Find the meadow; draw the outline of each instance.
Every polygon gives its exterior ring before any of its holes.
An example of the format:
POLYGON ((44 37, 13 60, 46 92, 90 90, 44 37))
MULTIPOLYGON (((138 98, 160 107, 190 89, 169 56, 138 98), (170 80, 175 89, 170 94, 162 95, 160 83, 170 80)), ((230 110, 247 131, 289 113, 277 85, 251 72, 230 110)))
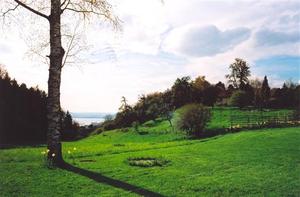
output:
MULTIPOLYGON (((114 196, 139 196, 138 192, 127 187, 126 184, 144 190, 167 196, 299 196, 300 192, 300 127, 261 129, 221 135, 203 139, 189 139, 182 133, 178 131, 171 131, 167 121, 157 120, 156 122, 150 121, 142 125, 137 131, 133 128, 125 128, 96 134, 76 142, 63 142, 63 150, 66 161, 78 169, 82 169, 97 174, 101 179, 97 182, 81 174, 57 168, 48 169, 45 162, 43 152, 47 150, 45 146, 33 147, 21 147, 12 149, 0 150, 0 196, 114 196), (155 166, 151 166, 151 158, 162 162, 155 166), (131 163, 132 159, 145 159, 138 163, 131 163), (113 181, 121 183, 116 185, 113 181)), ((220 121, 216 111, 208 127, 215 127, 222 126, 227 123, 220 121)), ((179 116, 176 112, 173 121, 179 116)))

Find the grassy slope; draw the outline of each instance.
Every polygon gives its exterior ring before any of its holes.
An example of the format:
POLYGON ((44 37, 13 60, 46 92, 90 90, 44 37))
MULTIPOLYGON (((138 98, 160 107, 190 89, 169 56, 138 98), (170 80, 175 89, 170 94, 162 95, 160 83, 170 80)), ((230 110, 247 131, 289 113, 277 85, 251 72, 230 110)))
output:
MULTIPOLYGON (((224 135, 206 140, 194 140, 168 141, 170 136, 162 136, 156 141, 152 135, 139 136, 131 132, 124 133, 112 132, 103 137, 103 134, 86 139, 76 143, 64 143, 65 151, 76 146, 77 150, 74 154, 76 166, 98 172, 113 178, 120 180, 154 191, 171 196, 192 196, 196 193, 210 195, 229 195, 272 194, 277 196, 288 195, 300 195, 300 148, 299 144, 300 138, 300 128, 285 128, 283 129, 270 129, 224 135), (141 168, 129 166, 126 162, 127 157, 143 156, 162 157, 171 161, 166 167, 141 168), (81 158, 97 160, 95 162, 80 162, 81 158)), ((44 148, 27 148, 23 149, 0 150, 1 161, 0 166, 0 186, 1 196, 37 196, 53 194, 53 196, 88 195, 97 195, 101 194, 105 196, 128 195, 133 195, 119 189, 96 183, 84 177, 57 169, 49 170, 42 166, 42 157, 40 153, 44 148)), ((69 157, 69 162, 74 162, 69 157)))
MULTIPOLYGON (((127 182, 169 196, 195 196, 195 193, 206 195, 267 195, 284 196, 289 195, 296 196, 300 194, 300 128, 265 129, 226 135, 202 140, 186 140, 182 134, 167 133, 168 127, 167 121, 155 123, 148 122, 139 129, 149 131, 149 135, 139 135, 130 129, 126 132, 122 131, 113 131, 90 137, 81 141, 64 143, 64 151, 67 159, 70 163, 74 162, 71 156, 67 154, 68 149, 72 151, 71 155, 75 158, 75 165, 82 168, 101 173, 109 177, 127 182), (144 168, 129 166, 126 161, 128 157, 141 157, 139 156, 163 157, 171 162, 165 167, 158 167, 144 168), (79 162, 87 159, 91 159, 97 162, 79 162), (78 149, 73 152, 74 146, 78 149)), ((6 150, 0 150, 0 196, 100 196, 135 196, 134 194, 104 184, 100 184, 81 176, 58 169, 48 170, 43 164, 43 159, 41 153, 45 148, 40 146, 39 148, 22 148, 6 150)))

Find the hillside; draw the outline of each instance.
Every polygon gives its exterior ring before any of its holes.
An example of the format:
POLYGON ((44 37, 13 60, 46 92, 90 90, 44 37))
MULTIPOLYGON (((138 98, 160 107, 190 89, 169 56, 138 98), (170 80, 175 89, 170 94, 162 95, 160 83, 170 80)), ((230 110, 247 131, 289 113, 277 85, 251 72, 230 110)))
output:
MULTIPOLYGON (((170 196, 192 196, 196 193, 200 195, 234 196, 247 195, 297 196, 300 192, 300 148, 299 144, 300 138, 300 127, 289 128, 267 129, 248 131, 199 140, 186 140, 183 135, 178 134, 162 133, 155 132, 155 127, 152 127, 153 131, 145 135, 138 134, 130 129, 117 130, 96 135, 77 142, 64 143, 64 155, 69 163, 80 168, 95 172, 115 180, 121 181, 151 191, 170 196), (157 158, 167 162, 163 166, 149 167, 130 166, 127 158, 141 158, 157 158)), ((34 148, 20 148, 4 150, 0 150, 0 186, 1 196, 36 196, 52 194, 56 196, 77 196, 81 195, 88 196, 136 196, 121 185, 119 188, 113 187, 106 177, 99 183, 78 174, 59 169, 48 170, 45 166, 41 152, 45 150, 44 146, 34 148)))

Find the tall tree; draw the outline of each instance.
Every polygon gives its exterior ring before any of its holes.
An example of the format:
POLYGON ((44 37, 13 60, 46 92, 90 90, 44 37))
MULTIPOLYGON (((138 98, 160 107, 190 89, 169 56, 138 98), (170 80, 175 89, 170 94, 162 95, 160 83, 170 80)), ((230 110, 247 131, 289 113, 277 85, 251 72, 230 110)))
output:
POLYGON ((248 78, 250 75, 250 68, 247 62, 242 59, 238 58, 236 58, 234 63, 233 63, 229 66, 230 72, 230 74, 226 75, 226 77, 228 80, 229 84, 231 84, 235 87, 233 88, 240 88, 244 85, 248 83, 248 78))
POLYGON ((267 76, 265 76, 263 81, 262 84, 260 92, 262 102, 262 106, 265 107, 266 107, 267 104, 270 98, 270 88, 268 82, 267 76))
POLYGON ((61 20, 64 13, 68 11, 76 14, 80 14, 84 19, 92 15, 103 17, 114 24, 118 24, 117 18, 112 15, 111 6, 106 0, 52 0, 48 1, 40 0, 35 1, 15 0, 1 0, 0 7, 3 8, 8 7, 3 13, 3 17, 11 12, 21 8, 28 11, 37 16, 44 18, 49 24, 49 32, 50 54, 47 56, 50 60, 48 84, 47 111, 47 119, 48 123, 47 136, 47 142, 49 151, 48 156, 48 160, 51 160, 54 164, 59 165, 63 164, 63 160, 61 146, 61 116, 60 95, 61 75, 64 57, 67 54, 62 45, 62 36, 61 31, 62 27, 61 20))
POLYGON ((190 102, 191 102, 191 85, 190 80, 192 79, 188 76, 180 78, 177 78, 171 89, 172 91, 172 105, 176 108, 178 108, 190 102))

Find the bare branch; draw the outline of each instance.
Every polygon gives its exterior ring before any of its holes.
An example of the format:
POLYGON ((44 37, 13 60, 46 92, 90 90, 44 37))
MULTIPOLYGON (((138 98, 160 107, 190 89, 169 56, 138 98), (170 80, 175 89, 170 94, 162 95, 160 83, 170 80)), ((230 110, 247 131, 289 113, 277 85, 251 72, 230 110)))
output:
POLYGON ((61 3, 61 7, 68 1, 66 0, 65 0, 61 3))
POLYGON ((48 20, 49 20, 49 16, 46 15, 30 7, 24 3, 18 0, 13 0, 17 3, 19 4, 17 5, 20 5, 30 11, 38 15, 47 19, 48 20))
POLYGON ((64 8, 61 9, 61 15, 69 5, 71 3, 71 0, 66 0, 61 5, 62 8, 64 6, 64 8), (64 4, 67 4, 64 6, 64 4), (67 1, 68 1, 68 2, 67 1), (67 2, 67 3, 66 3, 67 2))
POLYGON ((5 15, 12 11, 15 11, 19 6, 19 4, 17 4, 17 6, 16 4, 14 8, 11 8, 6 11, 1 15, 4 17, 5 17, 5 15))
POLYGON ((69 10, 74 12, 86 14, 90 14, 101 15, 106 17, 107 16, 103 13, 99 13, 92 10, 77 10, 72 8, 68 8, 68 7, 63 10, 69 10))
POLYGON ((75 29, 74 32, 72 36, 71 35, 71 39, 67 48, 66 52, 62 65, 63 68, 65 64, 66 64, 67 60, 70 55, 70 51, 71 51, 73 47, 72 47, 75 37, 75 29))

